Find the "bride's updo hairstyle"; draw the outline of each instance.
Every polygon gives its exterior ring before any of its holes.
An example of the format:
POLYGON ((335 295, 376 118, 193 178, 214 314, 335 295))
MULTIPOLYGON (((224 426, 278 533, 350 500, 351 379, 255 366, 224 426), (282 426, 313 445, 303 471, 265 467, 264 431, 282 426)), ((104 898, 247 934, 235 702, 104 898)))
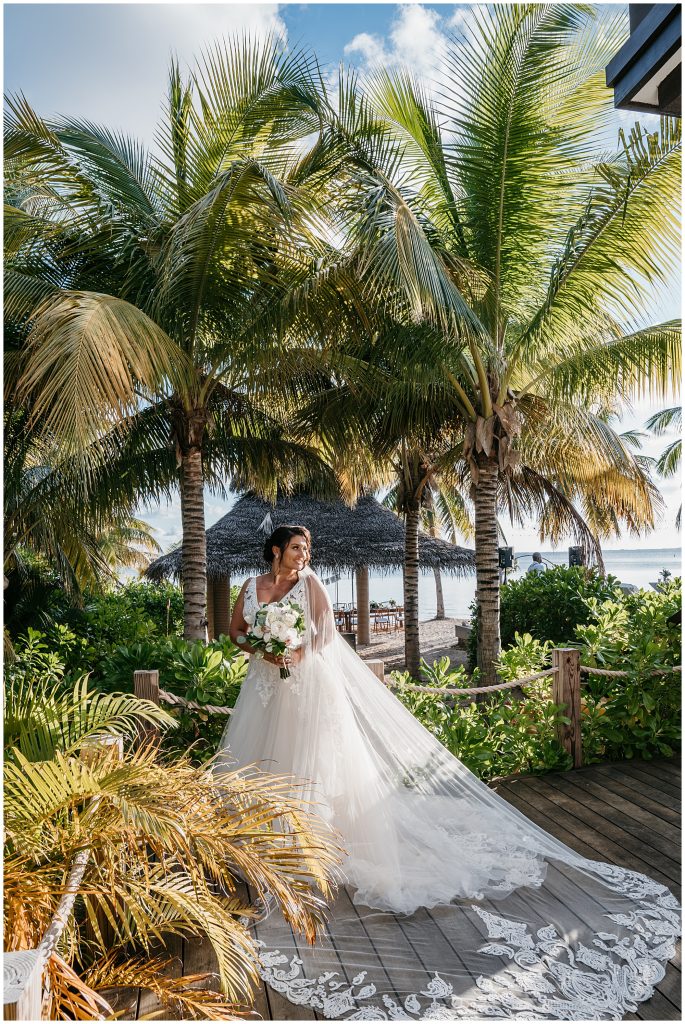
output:
POLYGON ((274 558, 272 548, 277 546, 283 555, 290 541, 293 536, 301 536, 306 540, 309 556, 311 556, 311 546, 312 544, 310 531, 306 527, 298 525, 281 525, 275 529, 265 543, 263 551, 266 562, 271 565, 274 558))

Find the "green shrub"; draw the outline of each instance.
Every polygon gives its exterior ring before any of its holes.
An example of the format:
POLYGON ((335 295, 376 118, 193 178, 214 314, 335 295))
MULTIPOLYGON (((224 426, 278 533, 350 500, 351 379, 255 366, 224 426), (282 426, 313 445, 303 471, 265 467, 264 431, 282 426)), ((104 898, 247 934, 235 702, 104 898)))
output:
MULTIPOLYGON (((408 673, 395 673, 391 676, 398 685, 397 696, 428 730, 473 772, 484 780, 508 774, 563 770, 570 766, 570 759, 556 739, 556 724, 564 719, 560 708, 551 702, 549 683, 543 680, 527 688, 524 702, 513 698, 510 691, 500 691, 481 703, 459 701, 457 696, 422 693, 406 688, 412 681, 408 673)), ((515 651, 503 654, 502 674, 514 679, 546 667, 551 645, 541 644, 530 637, 518 638, 515 651)), ((422 662, 422 683, 435 687, 462 688, 478 685, 478 672, 471 679, 462 665, 453 670, 447 657, 430 666, 422 662)))
MULTIPOLYGON (((205 645, 201 641, 189 642, 180 637, 163 637, 127 646, 121 645, 112 649, 103 663, 103 687, 118 691, 133 689, 133 671, 144 668, 157 669, 160 674, 160 688, 201 704, 234 707, 247 671, 247 659, 229 638, 223 636, 205 645)), ((215 752, 227 721, 226 716, 174 705, 168 708, 179 723, 179 728, 165 740, 171 752, 184 752, 192 746, 195 759, 203 762, 215 752)))
POLYGON ((679 624, 669 621, 681 609, 681 580, 675 578, 665 583, 659 592, 643 591, 603 601, 593 599, 588 602, 590 621, 576 629, 582 664, 590 666, 625 671, 628 677, 585 676, 582 700, 583 757, 586 762, 670 756, 679 748, 681 736, 681 680, 679 671, 655 676, 654 671, 678 665, 681 658, 681 632, 679 624))
MULTIPOLYGON (((40 683, 74 678, 90 673, 92 684, 97 690, 109 693, 130 693, 133 689, 133 672, 137 669, 157 669, 160 674, 160 686, 165 690, 201 704, 234 707, 247 669, 247 662, 242 652, 225 636, 206 645, 198 641, 191 643, 178 636, 154 636, 132 644, 103 647, 97 660, 90 642, 63 625, 57 625, 44 632, 31 629, 16 639, 15 659, 6 674, 10 685, 19 680, 40 683), (90 664, 96 664, 96 668, 90 672, 90 664)), ((178 728, 164 737, 164 746, 171 753, 187 752, 192 746, 194 759, 201 762, 207 760, 215 751, 226 723, 226 716, 175 706, 166 708, 179 723, 178 728)))
MULTIPOLYGON (((501 610, 501 642, 504 649, 513 644, 516 633, 527 633, 541 641, 550 641, 557 647, 574 642, 576 626, 589 622, 590 616, 587 600, 593 598, 603 600, 613 597, 620 581, 614 576, 602 577, 596 569, 558 566, 539 573, 532 573, 503 585, 500 590, 501 610)), ((475 667, 477 660, 478 622, 475 603, 471 605, 472 619, 468 650, 470 668, 475 667)))

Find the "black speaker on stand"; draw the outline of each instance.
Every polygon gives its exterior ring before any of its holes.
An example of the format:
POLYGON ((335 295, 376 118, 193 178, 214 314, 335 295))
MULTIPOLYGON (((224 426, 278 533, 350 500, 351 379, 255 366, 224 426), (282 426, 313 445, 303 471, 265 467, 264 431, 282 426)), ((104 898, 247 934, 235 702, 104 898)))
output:
POLYGON ((498 566, 500 570, 504 570, 504 583, 507 583, 507 570, 512 568, 513 564, 513 547, 498 547, 498 566))
POLYGON ((585 558, 583 552, 582 547, 578 546, 569 546, 569 567, 578 566, 585 566, 585 558))

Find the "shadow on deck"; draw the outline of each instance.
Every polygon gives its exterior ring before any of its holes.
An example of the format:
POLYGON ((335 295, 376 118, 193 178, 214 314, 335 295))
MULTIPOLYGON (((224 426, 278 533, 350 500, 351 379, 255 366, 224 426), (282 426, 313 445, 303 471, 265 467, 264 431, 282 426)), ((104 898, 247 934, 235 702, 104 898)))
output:
MULTIPOLYGON (((546 831, 588 858, 612 863, 647 874, 666 885, 680 899, 680 859, 681 773, 679 759, 646 762, 638 761, 594 765, 564 773, 510 777, 491 784, 499 794, 546 831)), ((656 987, 655 995, 626 1020, 681 1020, 681 955, 679 947, 677 956, 669 963, 665 977, 656 987)), ((215 964, 210 944, 194 939, 185 941, 173 939, 166 951, 177 958, 177 975, 213 971, 215 964)), ((310 1009, 296 1006, 262 984, 255 999, 254 1009, 264 1020, 317 1020, 324 1019, 310 1009)), ((118 1019, 131 1020, 151 1017, 160 1006, 149 992, 120 990, 117 1000, 118 1019)), ((168 1011, 160 1010, 158 1019, 173 1019, 168 1011)))

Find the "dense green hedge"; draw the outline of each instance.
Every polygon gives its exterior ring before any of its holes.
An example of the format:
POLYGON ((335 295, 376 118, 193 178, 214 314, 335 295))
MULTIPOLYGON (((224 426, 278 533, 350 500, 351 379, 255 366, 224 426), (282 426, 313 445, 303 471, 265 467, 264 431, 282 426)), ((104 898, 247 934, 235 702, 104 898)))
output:
MULTIPOLYGON (((601 600, 611 598, 620 581, 612 576, 602 577, 595 568, 557 566, 540 573, 531 573, 503 585, 500 590, 501 612, 501 640, 503 650, 513 645, 516 632, 522 634, 529 633, 532 637, 562 646, 574 640, 576 627, 589 621, 588 599, 595 598, 601 600)), ((469 665, 472 670, 477 662, 478 623, 475 603, 471 607, 472 614, 469 644, 469 665)))
MULTIPOLYGON (((581 622, 561 641, 542 640, 529 633, 515 633, 512 644, 503 652, 498 672, 503 680, 514 680, 550 666, 552 648, 560 642, 580 648, 583 665, 616 669, 626 672, 625 678, 586 675, 581 698, 581 727, 584 763, 674 755, 681 741, 681 672, 654 673, 681 664, 681 632, 677 617, 681 607, 681 579, 667 581, 659 592, 642 590, 629 596, 616 589, 607 597, 585 596, 581 622)), ((556 725, 562 713, 551 701, 549 680, 542 680, 526 687, 523 700, 515 699, 509 691, 500 691, 479 705, 457 706, 454 698, 417 693, 399 686, 398 696, 439 740, 483 779, 511 773, 539 772, 570 767, 570 760, 556 740, 556 725)), ((458 688, 477 682, 477 670, 471 681, 463 666, 453 670, 446 658, 430 667, 423 663, 423 681, 437 687, 458 688)), ((407 674, 393 674, 399 684, 411 682, 407 674)), ((574 574, 574 570, 561 570, 561 574, 574 574)), ((541 591, 532 584, 529 590, 541 591)))
MULTIPOLYGON (((99 594, 87 594, 82 607, 75 606, 60 589, 50 586, 51 600, 41 602, 40 614, 17 635, 10 635, 15 655, 8 672, 10 682, 22 674, 31 678, 70 681, 88 674, 97 689, 109 692, 132 692, 134 669, 159 669, 161 687, 199 703, 233 707, 248 665, 243 655, 228 638, 222 637, 208 645, 183 640, 183 597, 179 587, 169 582, 159 584, 136 580, 99 594)), ((197 760, 205 760, 215 750, 226 722, 226 716, 209 715, 201 711, 184 711, 176 707, 170 711, 179 721, 179 729, 166 734, 164 743, 171 751, 192 749, 197 760)), ((232 601, 237 599, 238 587, 232 589, 232 601)))

